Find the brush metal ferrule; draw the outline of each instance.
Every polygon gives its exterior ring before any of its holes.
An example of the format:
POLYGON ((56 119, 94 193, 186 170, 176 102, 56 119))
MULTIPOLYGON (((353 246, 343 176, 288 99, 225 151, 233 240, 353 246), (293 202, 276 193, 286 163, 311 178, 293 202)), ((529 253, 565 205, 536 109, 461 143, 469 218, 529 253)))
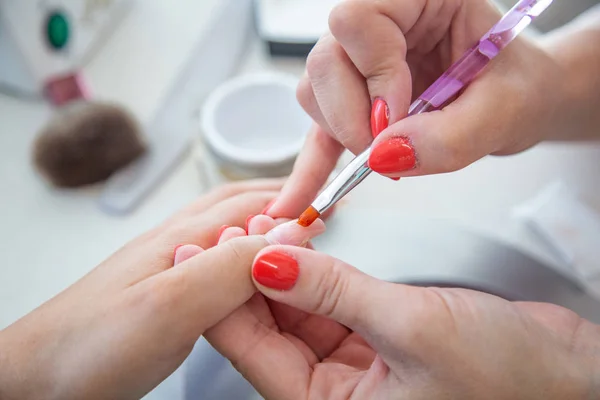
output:
POLYGON ((369 167, 368 163, 370 152, 370 148, 368 148, 353 159, 316 198, 311 205, 314 208, 321 214, 324 213, 365 179, 372 171, 369 167))

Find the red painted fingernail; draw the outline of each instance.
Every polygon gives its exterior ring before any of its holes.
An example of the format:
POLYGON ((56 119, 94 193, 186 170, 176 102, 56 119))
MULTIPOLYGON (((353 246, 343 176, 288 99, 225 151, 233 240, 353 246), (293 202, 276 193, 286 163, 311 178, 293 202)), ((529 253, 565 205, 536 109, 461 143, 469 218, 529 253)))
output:
POLYGON ((225 230, 230 227, 228 226, 230 225, 225 225, 221 226, 218 232, 217 241, 221 239, 220 238, 225 230))
POLYGON ((267 215, 267 214, 269 210, 273 205, 276 202, 277 198, 271 200, 265 207, 261 212, 260 214, 263 215, 267 215))
POLYGON ((402 172, 412 169, 416 166, 416 162, 415 151, 407 138, 401 137, 395 137, 381 142, 372 148, 368 163, 370 168, 376 172, 386 174, 402 172))
POLYGON ((382 98, 377 98, 374 102, 372 107, 371 118, 371 133, 374 138, 378 136, 382 131, 388 127, 389 123, 389 109, 387 104, 382 98))
POLYGON ((249 231, 249 224, 253 217, 254 219, 255 215, 251 215, 249 216, 248 216, 245 223, 245 228, 247 234, 249 231))
POLYGON ((258 257, 254 264, 252 272, 255 280, 262 285, 269 288, 283 291, 291 289, 296 282, 299 274, 299 269, 297 261, 287 254, 279 252, 269 252, 258 257))

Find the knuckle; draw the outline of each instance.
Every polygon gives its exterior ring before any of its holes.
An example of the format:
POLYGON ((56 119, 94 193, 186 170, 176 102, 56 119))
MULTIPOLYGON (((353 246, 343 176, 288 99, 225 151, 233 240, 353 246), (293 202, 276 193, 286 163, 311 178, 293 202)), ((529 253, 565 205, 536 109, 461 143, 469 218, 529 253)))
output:
POLYGON ((372 2, 368 2, 363 0, 347 0, 336 5, 331 11, 328 22, 330 31, 336 38, 345 37, 350 37, 360 30, 365 17, 372 9, 372 2))
POLYGON ((318 281, 316 291, 318 293, 315 305, 315 312, 322 315, 331 316, 336 314, 348 290, 348 281, 343 273, 343 262, 334 259, 329 268, 326 268, 318 281))
POLYGON ((332 59, 331 52, 328 51, 328 45, 322 38, 315 46, 309 54, 306 61, 306 71, 308 78, 312 81, 320 79, 326 75, 332 59))
POLYGON ((332 70, 332 64, 338 64, 343 58, 347 56, 342 46, 330 35, 325 35, 318 41, 309 54, 306 61, 306 74, 307 76, 313 84, 328 76, 328 75, 332 70))
POLYGON ((306 77, 303 77, 299 83, 296 90, 296 97, 298 102, 305 111, 310 114, 316 109, 316 101, 310 80, 306 77))

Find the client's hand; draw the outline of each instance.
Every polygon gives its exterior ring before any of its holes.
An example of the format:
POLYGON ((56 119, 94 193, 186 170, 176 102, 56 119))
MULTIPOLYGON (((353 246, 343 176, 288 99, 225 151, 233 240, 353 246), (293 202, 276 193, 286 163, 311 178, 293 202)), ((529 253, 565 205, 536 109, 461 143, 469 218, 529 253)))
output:
POLYGON ((267 399, 412 399, 589 399, 596 397, 600 389, 600 328, 563 308, 547 304, 512 303, 497 297, 469 290, 412 287, 379 281, 336 259, 307 249, 287 246, 277 246, 261 250, 253 265, 253 276, 260 291, 245 306, 210 330, 207 337, 267 399))
POLYGON ((282 181, 259 181, 226 186, 203 197, 164 224, 132 241, 68 289, 4 330, 0 332, 0 399, 138 399, 172 373, 186 357, 201 334, 250 299, 256 291, 250 276, 252 261, 259 250, 271 243, 301 244, 324 226, 321 222, 313 230, 296 230, 296 236, 287 241, 275 236, 255 236, 237 239, 216 247, 218 229, 224 224, 242 226, 248 215, 259 211, 279 193, 282 181), (207 250, 173 268, 174 250, 179 243, 194 244, 207 250))

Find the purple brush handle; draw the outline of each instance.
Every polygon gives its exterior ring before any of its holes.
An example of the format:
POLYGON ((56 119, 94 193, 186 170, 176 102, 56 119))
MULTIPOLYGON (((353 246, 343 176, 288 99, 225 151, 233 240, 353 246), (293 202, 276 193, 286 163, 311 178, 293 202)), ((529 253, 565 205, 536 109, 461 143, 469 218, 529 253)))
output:
POLYGON ((439 109, 471 81, 486 67, 488 63, 536 18, 551 4, 553 0, 521 0, 493 27, 480 40, 477 44, 470 49, 424 92, 411 106, 409 110, 409 116, 439 109))

